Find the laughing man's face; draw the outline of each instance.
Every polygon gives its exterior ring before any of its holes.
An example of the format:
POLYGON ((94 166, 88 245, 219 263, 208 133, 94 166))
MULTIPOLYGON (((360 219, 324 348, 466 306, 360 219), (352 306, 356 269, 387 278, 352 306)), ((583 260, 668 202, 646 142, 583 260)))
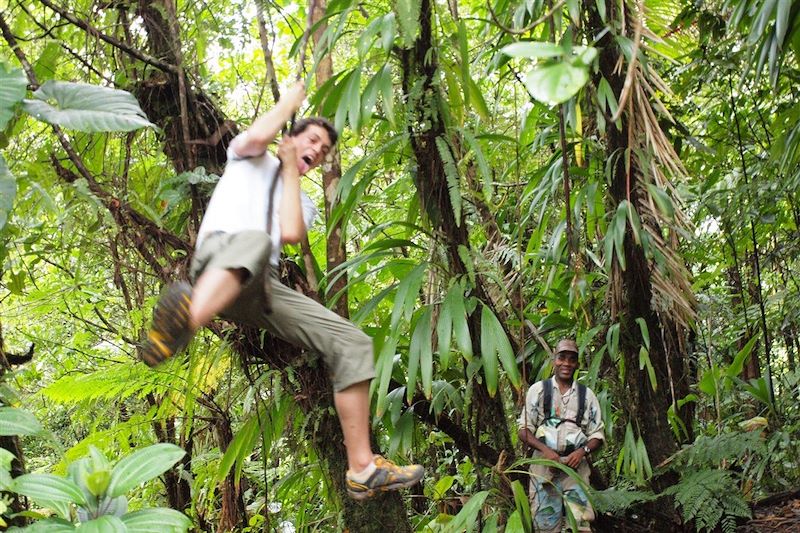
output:
POLYGON ((320 126, 314 124, 310 124, 300 133, 294 136, 296 151, 298 160, 297 164, 301 175, 305 174, 310 170, 320 165, 331 149, 332 144, 328 133, 326 129, 320 126))

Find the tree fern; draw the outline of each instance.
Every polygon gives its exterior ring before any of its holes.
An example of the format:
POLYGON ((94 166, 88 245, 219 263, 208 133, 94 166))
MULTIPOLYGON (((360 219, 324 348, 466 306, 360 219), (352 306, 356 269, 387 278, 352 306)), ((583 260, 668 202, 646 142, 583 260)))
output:
MULTIPOLYGON (((229 365, 227 360, 215 360, 213 365, 203 361, 199 364, 195 361, 188 368, 176 365, 172 366, 170 372, 163 371, 153 371, 140 364, 132 365, 123 364, 107 365, 92 373, 65 374, 40 391, 52 400, 62 404, 76 404, 89 401, 118 401, 133 397, 141 398, 150 393, 164 394, 172 392, 181 395, 213 390, 226 373, 229 365)), ((215 357, 219 355, 216 351, 212 351, 215 357)))
POLYGON ((658 497, 650 491, 636 491, 620 490, 612 488, 601 491, 593 491, 591 495, 592 502, 597 512, 602 513, 617 513, 625 510, 636 504, 651 501, 658 497))
POLYGON ((677 484, 664 491, 665 494, 674 496, 677 503, 680 507, 684 521, 694 520, 697 531, 710 531, 721 525, 724 531, 735 531, 736 517, 750 518, 751 514, 749 507, 742 497, 736 482, 730 472, 723 470, 700 470, 684 478, 677 484))
POLYGON ((680 452, 676 458, 681 464, 690 465, 699 465, 709 467, 719 466, 724 461, 738 461, 754 453, 761 455, 765 450, 764 443, 759 432, 732 432, 711 436, 703 435, 697 438, 694 443, 680 452))

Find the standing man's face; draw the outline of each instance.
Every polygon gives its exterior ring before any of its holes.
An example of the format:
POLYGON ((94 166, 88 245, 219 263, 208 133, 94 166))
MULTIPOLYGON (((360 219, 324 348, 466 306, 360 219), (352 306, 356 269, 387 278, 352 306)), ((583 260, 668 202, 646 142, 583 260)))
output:
POLYGON ((555 368, 555 373, 557 377, 563 380, 571 380, 578 367, 578 355, 573 352, 561 352, 555 356, 554 366, 555 368))

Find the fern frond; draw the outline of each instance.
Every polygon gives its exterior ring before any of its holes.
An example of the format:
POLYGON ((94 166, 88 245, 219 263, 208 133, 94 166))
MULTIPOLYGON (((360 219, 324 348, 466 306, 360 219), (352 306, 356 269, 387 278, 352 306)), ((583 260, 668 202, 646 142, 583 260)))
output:
POLYGON ((601 513, 610 513, 614 514, 625 510, 636 504, 655 500, 658 497, 653 493, 649 491, 630 491, 611 488, 603 491, 592 491, 592 502, 595 510, 601 513))
POLYGON ((208 350, 203 356, 193 356, 183 365, 173 364, 152 370, 141 364, 120 364, 106 365, 91 373, 69 374, 62 376, 40 391, 52 400, 62 404, 75 404, 94 401, 121 401, 132 397, 141 398, 151 393, 160 395, 173 394, 172 403, 182 407, 186 397, 213 390, 229 369, 229 358, 220 356, 225 350, 223 343, 217 343, 217 349, 208 350))
POLYGON ((738 462, 753 454, 763 454, 765 446, 759 432, 730 432, 712 436, 703 435, 697 438, 693 444, 683 449, 677 458, 681 464, 708 467, 718 467, 723 461, 738 462))
POLYGON ((115 365, 104 368, 100 371, 88 374, 70 374, 63 376, 40 391, 53 401, 64 404, 73 404, 91 400, 110 399, 114 398, 124 399, 137 394, 141 391, 139 380, 132 379, 135 372, 129 365, 115 365))
POLYGON ((729 517, 750 517, 750 510, 747 504, 743 499, 736 481, 729 471, 722 470, 701 470, 691 474, 684 478, 677 484, 665 490, 664 494, 673 496, 680 507, 683 519, 686 522, 694 520, 697 531, 713 531, 721 522, 730 523, 729 517))

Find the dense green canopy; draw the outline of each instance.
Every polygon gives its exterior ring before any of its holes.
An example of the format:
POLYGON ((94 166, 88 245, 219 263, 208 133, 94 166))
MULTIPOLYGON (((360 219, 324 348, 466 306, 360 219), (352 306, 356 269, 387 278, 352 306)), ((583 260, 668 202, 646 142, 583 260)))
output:
POLYGON ((22 525, 21 509, 51 509, 53 528, 94 521, 99 531, 186 528, 253 531, 530 531, 525 452, 517 441, 516 417, 528 385, 550 374, 550 349, 561 337, 575 337, 581 350, 580 380, 598 393, 609 441, 594 459, 598 530, 734 529, 760 498, 799 487, 800 289, 800 97, 800 2, 785 0, 668 1, 543 1, 317 0, 310 2, 143 0, 0 0, 0 407, 0 520, 22 525), (371 386, 375 443, 391 459, 424 463, 427 473, 422 487, 357 505, 344 494, 344 450, 322 361, 263 333, 218 321, 195 339, 183 357, 153 371, 137 360, 136 349, 162 285, 185 276, 199 221, 233 136, 271 106, 299 72, 309 87, 303 113, 328 116, 342 135, 335 155, 303 185, 325 215, 300 246, 287 248, 282 278, 360 325, 374 340, 377 375, 371 386), (309 28, 308 54, 299 51, 309 28))

